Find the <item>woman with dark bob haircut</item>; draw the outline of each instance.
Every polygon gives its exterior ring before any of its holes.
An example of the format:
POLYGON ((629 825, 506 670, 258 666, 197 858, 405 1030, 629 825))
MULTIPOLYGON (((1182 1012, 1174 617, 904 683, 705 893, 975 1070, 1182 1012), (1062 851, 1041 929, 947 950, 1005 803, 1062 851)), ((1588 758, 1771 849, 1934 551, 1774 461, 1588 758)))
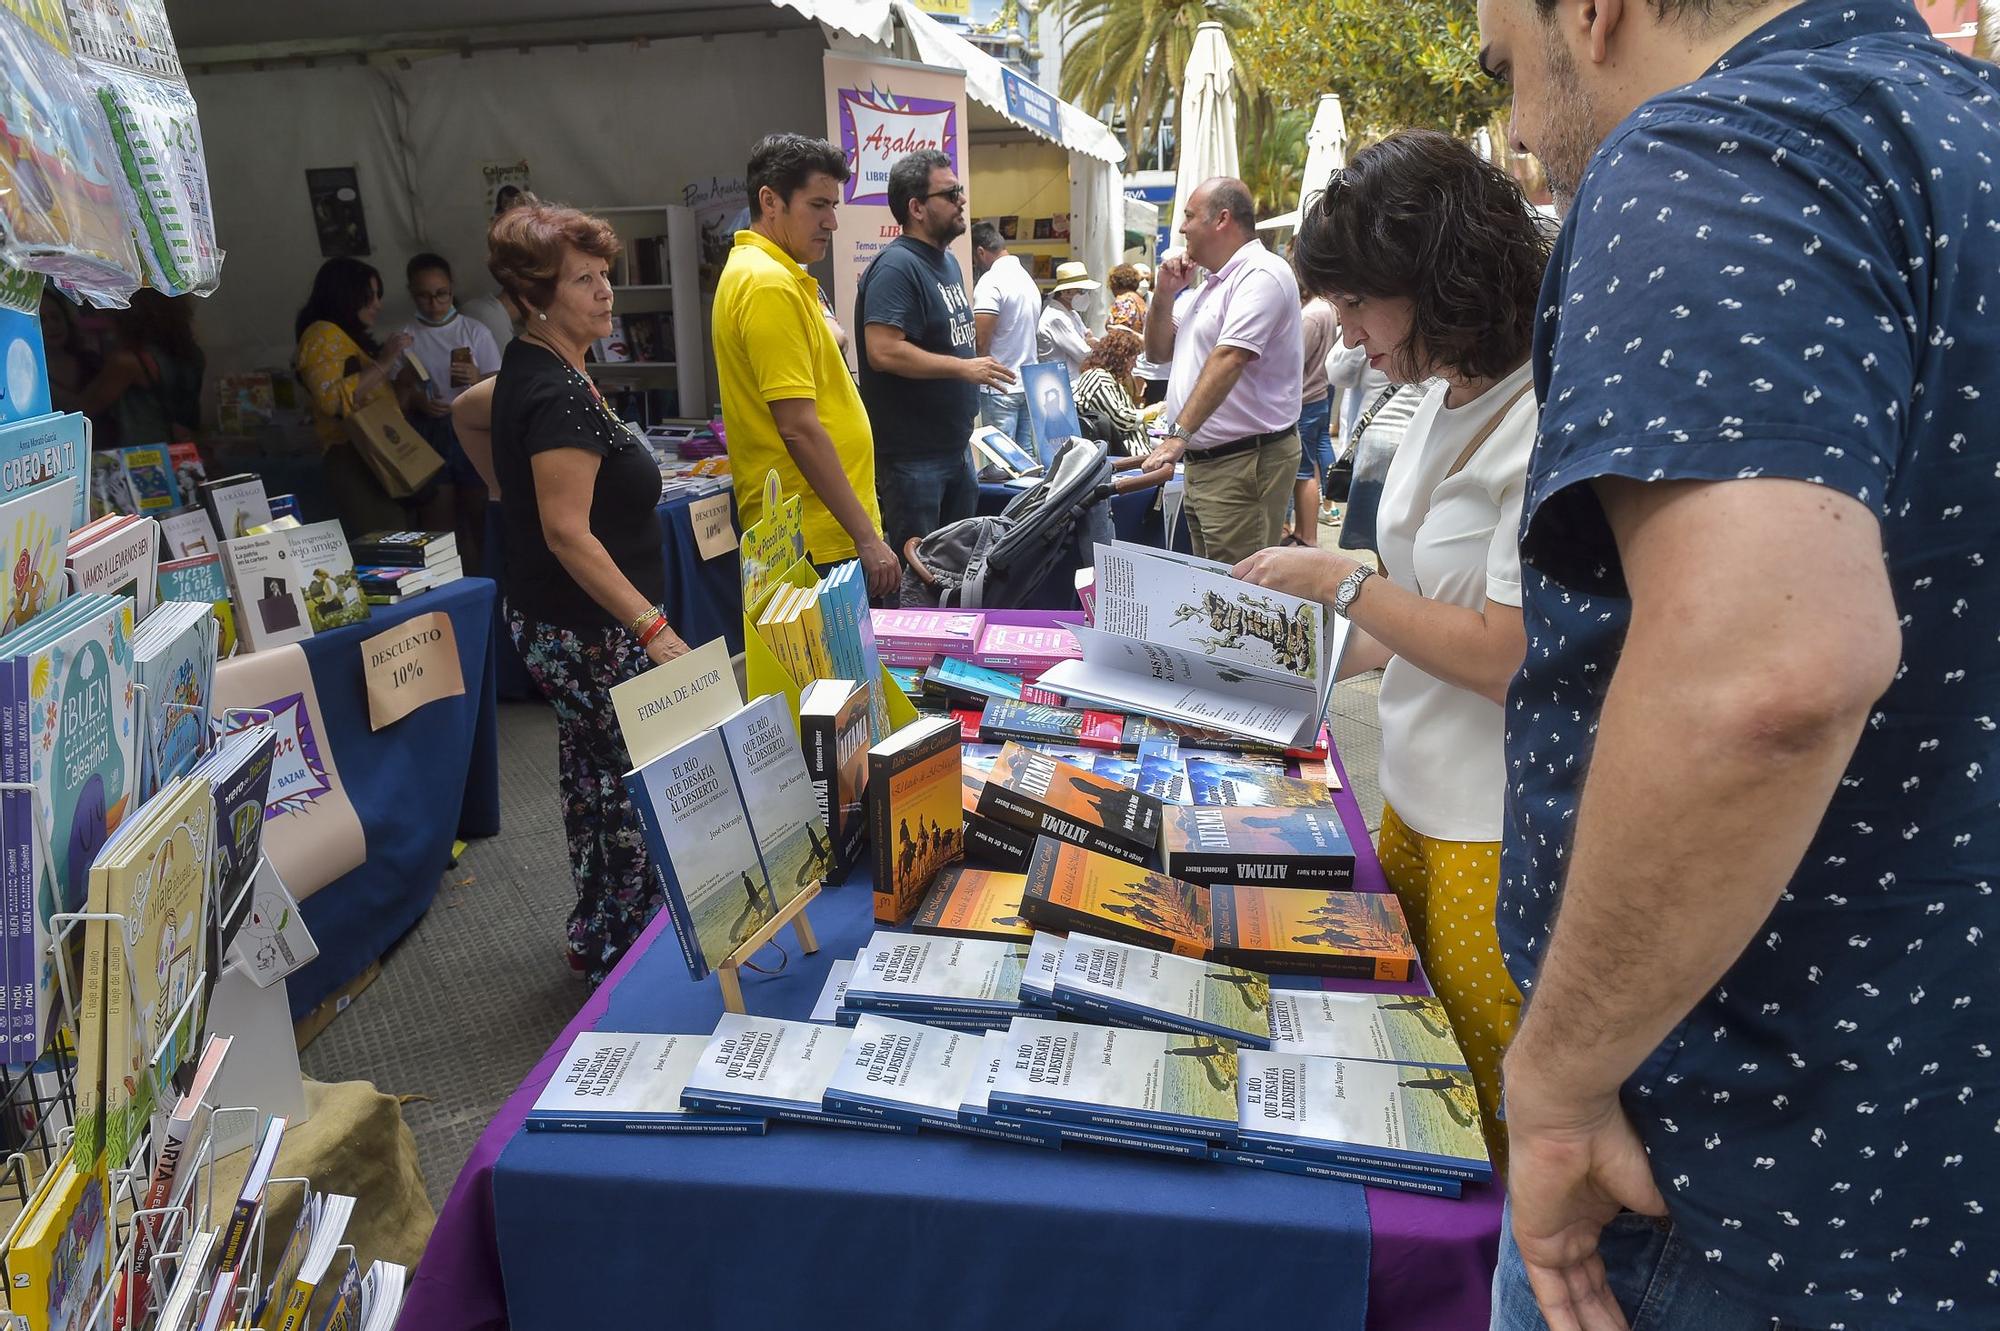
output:
POLYGON ((506 537, 504 608, 512 639, 557 719, 563 814, 578 899, 568 923, 568 962, 594 985, 603 979, 661 902, 639 827, 620 778, 627 765, 609 696, 611 687, 688 650, 661 610, 667 580, 655 511, 662 490, 658 465, 641 440, 612 412, 584 367, 591 342, 610 333, 613 296, 608 267, 620 244, 608 223, 574 209, 529 202, 500 213, 489 226, 489 270, 526 317, 522 334, 507 346, 490 398, 491 469, 498 484, 506 537))
POLYGON ((1512 178, 1441 132, 1401 132, 1359 153, 1310 206, 1298 231, 1293 259, 1302 289, 1333 303, 1348 347, 1361 347, 1394 384, 1432 382, 1406 431, 1383 486, 1377 527, 1382 576, 1340 552, 1299 548, 1266 550, 1237 567, 1239 577, 1325 602, 1351 622, 1342 673, 1381 669, 1382 788, 1385 802, 1378 852, 1473 1071, 1495 1162, 1504 1166, 1504 1134, 1496 1119, 1499 1061, 1517 1021, 1521 997, 1500 961, 1494 918, 1505 785, 1502 702, 1525 653, 1517 531, 1538 414, 1529 361, 1541 280, 1548 253, 1547 233, 1512 178))

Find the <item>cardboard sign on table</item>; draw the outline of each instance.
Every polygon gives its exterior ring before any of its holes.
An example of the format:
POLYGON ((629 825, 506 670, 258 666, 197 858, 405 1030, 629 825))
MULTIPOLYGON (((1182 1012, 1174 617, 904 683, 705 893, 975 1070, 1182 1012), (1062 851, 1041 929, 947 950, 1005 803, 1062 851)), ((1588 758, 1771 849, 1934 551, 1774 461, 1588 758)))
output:
POLYGON ((252 711, 235 724, 248 725, 270 713, 277 732, 263 844, 265 853, 299 901, 362 864, 367 858, 365 831, 340 776, 307 659, 295 643, 235 657, 218 665, 214 682, 215 712, 221 716, 231 709, 252 711))
POLYGON ((689 508, 699 554, 706 561, 740 547, 731 512, 732 493, 724 491, 695 501, 689 508))
POLYGON ((454 628, 449 614, 438 610, 411 619, 360 643, 371 729, 377 732, 426 704, 464 694, 465 689, 454 628))

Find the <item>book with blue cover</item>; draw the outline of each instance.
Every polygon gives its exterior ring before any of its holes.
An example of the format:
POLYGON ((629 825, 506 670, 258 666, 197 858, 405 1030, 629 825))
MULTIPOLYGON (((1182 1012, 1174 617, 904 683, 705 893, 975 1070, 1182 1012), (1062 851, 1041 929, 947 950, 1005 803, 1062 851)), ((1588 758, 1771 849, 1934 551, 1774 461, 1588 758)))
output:
POLYGON ((786 700, 777 694, 765 694, 745 705, 718 726, 747 813, 750 829, 769 884, 773 908, 783 908, 810 885, 825 878, 829 863, 829 839, 786 700))
POLYGON ((1324 784, 1237 762, 1198 757, 1182 759, 1190 787, 1190 803, 1207 806, 1265 808, 1333 806, 1333 791, 1324 784))
POLYGON ((1298 1157, 1283 1156, 1239 1148, 1214 1148, 1210 1158, 1221 1162, 1261 1169, 1267 1172, 1279 1172, 1452 1199, 1461 1198, 1463 1185, 1456 1179, 1334 1163, 1298 1157))
POLYGON ((135 678, 142 688, 138 704, 142 725, 143 748, 140 775, 140 800, 194 768, 209 732, 209 711, 218 646, 217 622, 209 604, 197 602, 164 602, 138 627, 133 644, 135 678))
POLYGON ((971 1130, 959 1121, 958 1110, 969 1079, 978 1068, 983 1034, 944 1029, 876 1014, 862 1014, 856 1022, 840 1064, 826 1087, 823 1103, 830 1111, 952 1131, 971 1130))
POLYGON ((914 1132, 909 1124, 837 1113, 824 1108, 825 1090, 842 1062, 851 1034, 848 1030, 816 1023, 725 1013, 704 1047, 681 1093, 682 1107, 697 1113, 734 1114, 881 1131, 914 1132))
POLYGON ((143 515, 156 515, 170 511, 179 504, 179 494, 164 443, 123 447, 119 452, 130 489, 139 513, 143 515))
POLYGON ((58 412, 0 424, 0 501, 10 501, 22 494, 41 489, 65 478, 70 480, 68 529, 74 530, 89 521, 86 461, 90 455, 90 426, 81 413, 58 412))
POLYGON ((1154 1030, 1208 1035, 1256 1048, 1268 1048, 1272 994, 1268 977, 1255 972, 1124 943, 1072 934, 1064 946, 1053 989, 1054 1007, 1084 1020, 1154 1030))
POLYGON ((1483 1135, 1477 1093, 1469 1073, 1444 1068, 1318 1057, 1287 1051, 1250 1051, 1241 1054, 1240 1141, 1244 1148, 1279 1155, 1482 1182, 1492 1179, 1492 1170, 1483 1135))
POLYGON ((1160 843, 1166 873, 1196 885, 1250 884, 1290 888, 1350 888, 1354 882, 1355 852, 1338 811, 1330 807, 1181 807, 1167 808, 1160 843))
POLYGON ((1381 1062, 1426 1064, 1463 1070, 1468 1066, 1446 1012, 1437 998, 1429 995, 1360 994, 1313 990, 1285 990, 1272 993, 1270 1013, 1271 1049, 1281 1052, 1381 1062))
POLYGON ((701 1114, 684 1109, 681 1093, 709 1038, 701 1035, 586 1031, 579 1034, 523 1121, 529 1131, 639 1132, 650 1133, 700 1132, 763 1136, 766 1120, 739 1114, 701 1114))
POLYGON ((926 688, 955 703, 967 699, 975 700, 979 706, 992 699, 1018 701, 1023 697, 1024 682, 1021 677, 948 656, 940 656, 923 670, 922 681, 926 688))
POLYGON ((674 930, 694 979, 703 979, 778 910, 721 733, 707 729, 625 775, 625 784, 644 831, 654 872, 658 876, 674 930))
POLYGON ((973 1017, 1007 1017, 1020 1010, 1020 980, 1028 949, 1022 944, 950 936, 905 934, 878 930, 858 955, 844 1001, 849 1009, 897 1014, 918 1012, 973 1017))
POLYGON ((1019 1016, 1009 1027, 1011 1054, 988 1098, 994 1111, 1029 1118, 1229 1144, 1236 1142, 1239 1055, 1234 1042, 1203 1036, 1076 1024, 1019 1016))

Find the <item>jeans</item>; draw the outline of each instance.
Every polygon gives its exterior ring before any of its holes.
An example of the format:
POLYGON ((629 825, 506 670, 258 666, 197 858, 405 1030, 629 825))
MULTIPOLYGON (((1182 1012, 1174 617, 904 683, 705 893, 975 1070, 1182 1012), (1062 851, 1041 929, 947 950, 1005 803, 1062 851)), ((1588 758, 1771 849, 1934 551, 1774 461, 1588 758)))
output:
MULTIPOLYGON (((1627 1212, 1605 1227, 1599 1242, 1608 1284, 1633 1331, 1785 1331, 1785 1325, 1716 1292, 1708 1272, 1712 1269, 1699 1252, 1686 1245, 1668 1222, 1627 1212)), ((1511 1231, 1511 1207, 1503 1213, 1498 1264, 1494 1278, 1490 1331, 1547 1331, 1511 1231)))
POLYGON ((1332 398, 1330 392, 1326 398, 1302 409, 1299 424, 1302 448, 1299 479, 1318 479, 1324 484, 1326 475, 1333 465, 1332 448, 1329 429, 1332 409, 1332 398))
POLYGON ((885 457, 877 454, 877 493, 887 541, 900 557, 909 538, 926 536, 953 522, 973 516, 977 507, 978 486, 968 447, 952 454, 885 457))
POLYGON ((997 430, 1011 438, 1029 456, 1037 455, 1031 420, 1026 408, 1025 393, 1000 393, 982 389, 979 398, 979 415, 981 424, 997 430))

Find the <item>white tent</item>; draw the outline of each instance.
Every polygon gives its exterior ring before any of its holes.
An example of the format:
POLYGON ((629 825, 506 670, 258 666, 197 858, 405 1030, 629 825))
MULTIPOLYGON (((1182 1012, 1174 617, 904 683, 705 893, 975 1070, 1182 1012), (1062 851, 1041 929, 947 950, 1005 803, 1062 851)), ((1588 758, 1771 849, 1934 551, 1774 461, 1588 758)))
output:
POLYGON ((1307 153, 1302 174, 1297 209, 1258 222, 1258 230, 1295 230, 1313 201, 1326 187, 1328 179, 1333 171, 1346 165, 1347 133, 1340 98, 1335 94, 1322 94, 1307 136, 1307 153))
POLYGON ((1217 176, 1234 177, 1240 174, 1236 138, 1235 71, 1224 27, 1210 21, 1199 26, 1183 79, 1177 122, 1179 133, 1174 209, 1170 225, 1178 228, 1190 195, 1203 181, 1217 176))

